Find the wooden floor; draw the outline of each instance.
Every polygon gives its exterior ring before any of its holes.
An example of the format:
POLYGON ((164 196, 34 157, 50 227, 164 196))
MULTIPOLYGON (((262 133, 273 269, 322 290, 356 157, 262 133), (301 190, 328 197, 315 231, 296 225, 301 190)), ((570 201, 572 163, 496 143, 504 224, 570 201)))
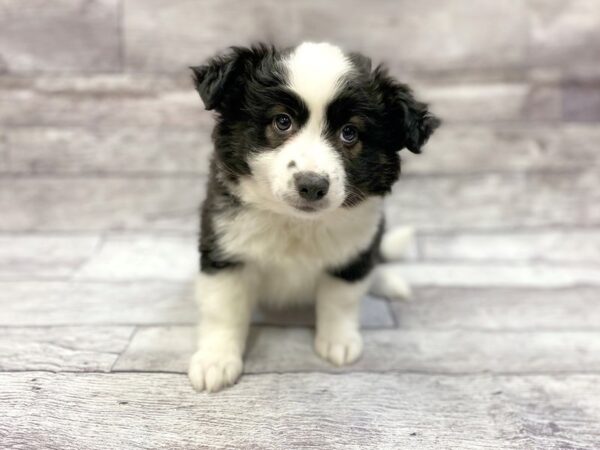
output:
POLYGON ((326 2, 298 0, 288 9, 269 1, 205 0, 201 4, 183 0, 103 0, 36 3, 6 0, 0 9, 0 448, 31 449, 227 448, 528 449, 600 449, 600 106, 598 60, 600 49, 600 2, 595 0, 501 1, 398 2, 394 0, 326 2), (184 372, 194 344, 196 313, 191 294, 196 266, 197 207, 204 193, 212 118, 203 110, 185 69, 226 46, 270 38, 283 43, 327 39, 387 61, 393 73, 411 84, 445 122, 421 156, 404 154, 403 176, 386 203, 389 225, 414 225, 417 236, 404 261, 383 270, 396 271, 411 282, 415 294, 409 303, 366 298, 362 313, 366 352, 355 365, 338 370, 318 359, 312 348, 311 313, 294 313, 282 318, 258 314, 251 332, 244 376, 235 387, 214 395, 193 392, 184 372))
POLYGON ((190 448, 201 447, 268 448, 599 448, 600 440, 600 288, 589 269, 564 264, 452 264, 408 262, 398 267, 417 284, 413 300, 405 303, 366 298, 362 316, 365 340, 365 355, 353 366, 338 370, 320 360, 313 351, 310 314, 285 317, 257 316, 252 330, 243 379, 234 387, 218 394, 195 393, 185 375, 187 361, 193 351, 195 310, 191 298, 191 278, 196 265, 192 235, 121 233, 101 237, 91 234, 25 233, 8 236, 0 249, 0 447, 5 448, 190 448), (550 287, 541 287, 537 274, 555 283, 550 287), (524 283, 526 273, 532 274, 532 287, 524 283), (583 276, 589 276, 588 286, 578 285, 583 276))

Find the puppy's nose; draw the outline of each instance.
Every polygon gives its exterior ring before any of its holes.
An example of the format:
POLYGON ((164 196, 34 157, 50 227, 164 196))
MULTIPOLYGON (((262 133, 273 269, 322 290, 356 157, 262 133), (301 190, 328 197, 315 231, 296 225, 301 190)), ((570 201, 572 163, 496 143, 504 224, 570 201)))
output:
POLYGON ((294 181, 299 194, 304 199, 310 201, 316 201, 322 199, 327 194, 329 187, 329 181, 328 176, 321 175, 315 172, 306 171, 294 174, 294 181))

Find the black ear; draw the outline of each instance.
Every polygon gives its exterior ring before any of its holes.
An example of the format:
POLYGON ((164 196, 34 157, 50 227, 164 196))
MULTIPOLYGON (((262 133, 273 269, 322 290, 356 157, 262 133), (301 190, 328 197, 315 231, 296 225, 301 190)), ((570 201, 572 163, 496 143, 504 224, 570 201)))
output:
POLYGON ((372 63, 371 59, 357 52, 353 52, 348 55, 351 62, 363 73, 370 75, 372 67, 372 63))
POLYGON ((414 153, 421 153, 421 149, 431 135, 441 124, 441 120, 428 111, 428 105, 415 99, 411 89, 406 85, 398 82, 388 75, 386 70, 380 66, 375 69, 373 76, 376 88, 381 96, 384 106, 387 125, 393 132, 394 144, 398 146, 398 150, 405 148, 414 153))
POLYGON ((226 85, 230 81, 235 70, 235 66, 237 62, 237 54, 231 54, 214 58, 204 65, 190 67, 193 73, 193 79, 197 90, 207 110, 213 110, 218 106, 223 95, 226 85))
POLYGON ((229 52, 223 55, 215 57, 203 65, 190 67, 193 73, 193 79, 197 90, 207 110, 214 110, 221 111, 228 98, 234 97, 242 92, 245 74, 267 53, 275 50, 264 45, 258 45, 251 48, 237 47, 230 48, 229 52))

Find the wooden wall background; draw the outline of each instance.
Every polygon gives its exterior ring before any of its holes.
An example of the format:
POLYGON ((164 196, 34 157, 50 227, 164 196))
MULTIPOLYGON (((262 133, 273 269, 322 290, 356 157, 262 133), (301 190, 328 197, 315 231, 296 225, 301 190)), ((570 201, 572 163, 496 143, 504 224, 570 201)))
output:
MULTIPOLYGON (((5 232, 43 231, 167 230, 192 232, 196 228, 195 210, 203 188, 211 121, 191 87, 186 66, 196 64, 229 45, 265 40, 286 44, 308 40, 327 40, 371 54, 375 61, 386 62, 395 74, 412 84, 447 122, 423 157, 406 156, 405 177, 390 202, 395 221, 411 224, 441 240, 439 233, 487 233, 499 238, 509 232, 535 230, 537 235, 552 227, 571 237, 575 228, 593 228, 599 224, 597 154, 600 113, 600 4, 594 0, 418 1, 343 1, 302 0, 298 2, 210 0, 200 1, 112 0, 26 1, 4 1, 0 9, 0 189, 1 230, 5 232)), ((486 256, 494 260, 495 249, 486 256)))

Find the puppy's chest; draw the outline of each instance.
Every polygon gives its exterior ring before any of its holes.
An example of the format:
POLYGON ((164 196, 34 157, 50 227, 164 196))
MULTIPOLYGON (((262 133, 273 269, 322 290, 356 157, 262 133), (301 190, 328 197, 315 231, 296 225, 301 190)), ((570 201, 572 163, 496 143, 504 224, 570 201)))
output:
POLYGON ((245 263, 253 263, 263 267, 276 266, 283 268, 288 267, 292 270, 312 271, 342 265, 350 260, 367 247, 376 231, 380 218, 378 214, 362 214, 358 211, 342 213, 322 221, 314 221, 283 217, 278 215, 254 210, 244 210, 229 218, 220 218, 218 226, 220 233, 220 247, 228 257, 241 259, 245 263))

